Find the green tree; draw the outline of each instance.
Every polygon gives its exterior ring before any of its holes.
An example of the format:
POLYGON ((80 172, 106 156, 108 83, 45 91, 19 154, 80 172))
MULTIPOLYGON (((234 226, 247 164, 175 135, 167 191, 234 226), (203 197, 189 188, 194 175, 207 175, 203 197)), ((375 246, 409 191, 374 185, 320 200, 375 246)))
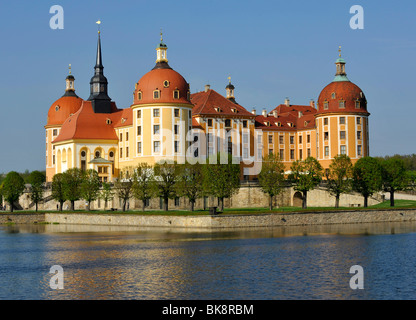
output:
POLYGON ((87 210, 90 211, 90 206, 91 202, 97 199, 99 195, 100 185, 101 184, 99 178, 97 171, 93 169, 87 169, 83 174, 82 181, 80 185, 80 197, 85 200, 87 201, 87 210))
POLYGON ((4 198, 10 205, 10 211, 13 212, 14 208, 14 202, 18 201, 20 196, 22 195, 25 188, 25 184, 24 180, 19 173, 18 173, 14 171, 10 171, 6 176, 2 184, 3 185, 2 189, 2 193, 4 198))
POLYGON ((307 208, 307 193, 314 188, 319 185, 322 180, 323 173, 323 169, 319 162, 313 157, 309 157, 304 160, 298 160, 292 163, 291 168, 292 172, 288 179, 293 183, 294 190, 302 192, 302 208, 307 208))
POLYGON ((196 200, 202 196, 204 191, 203 184, 203 166, 198 162, 194 164, 187 162, 181 166, 181 168, 177 184, 177 191, 179 195, 187 197, 190 203, 190 210, 194 212, 194 208, 196 200))
POLYGON ((163 209, 168 212, 168 200, 175 198, 177 194, 176 189, 176 185, 178 178, 180 170, 179 165, 175 162, 169 162, 165 161, 161 162, 155 164, 154 168, 155 180, 157 195, 163 199, 163 209))
POLYGON ((104 208, 106 211, 107 207, 108 201, 112 200, 114 195, 112 188, 110 184, 106 182, 103 182, 101 191, 98 197, 104 201, 104 208))
POLYGON ((233 163, 232 155, 221 155, 219 152, 216 156, 216 163, 209 163, 203 166, 204 180, 204 189, 206 193, 212 196, 217 197, 219 201, 220 211, 224 211, 224 198, 229 198, 239 190, 240 186, 240 167, 239 160, 237 164, 233 163))
POLYGON ((406 170, 405 165, 403 159, 396 157, 392 157, 382 161, 382 170, 383 190, 390 193, 390 206, 394 207, 394 196, 396 191, 401 191, 407 189, 409 184, 409 175, 406 170))
POLYGON ((114 186, 115 192, 120 200, 122 200, 122 212, 126 211, 127 201, 131 198, 132 194, 133 179, 131 177, 129 173, 130 172, 132 172, 131 168, 125 168, 120 174, 119 178, 115 180, 114 186))
POLYGON ((335 196, 335 208, 339 208, 339 203, 340 195, 344 193, 350 192, 352 189, 352 169, 353 167, 350 158, 346 155, 342 154, 334 157, 331 163, 327 172, 327 189, 331 195, 335 196))
POLYGON ((75 210, 75 202, 81 198, 81 185, 84 177, 82 169, 76 168, 71 168, 63 173, 63 184, 64 190, 63 188, 65 198, 70 201, 70 210, 73 211, 75 210))
POLYGON ((376 192, 380 191, 382 187, 382 169, 380 161, 378 159, 371 157, 363 157, 358 160, 353 167, 353 190, 359 192, 364 198, 364 207, 368 207, 368 198, 376 192))
POLYGON ((30 189, 31 193, 31 200, 35 203, 35 207, 36 213, 38 210, 38 203, 43 199, 44 187, 44 182, 46 181, 46 177, 44 173, 41 172, 36 170, 31 172, 27 180, 30 185, 31 185, 30 189))
POLYGON ((285 179, 284 176, 284 171, 285 167, 279 156, 274 154, 270 154, 263 158, 261 171, 258 176, 259 184, 263 192, 269 195, 269 207, 271 211, 273 208, 273 197, 277 195, 282 191, 284 184, 285 179))
POLYGON ((146 163, 140 163, 136 168, 135 172, 134 170, 132 189, 132 193, 135 198, 142 201, 142 210, 145 212, 146 202, 156 195, 153 167, 146 163))
POLYGON ((65 198, 64 189, 64 177, 62 173, 58 173, 53 176, 52 181, 52 195, 51 193, 52 198, 59 202, 59 210, 62 211, 63 209, 63 204, 67 199, 65 198))

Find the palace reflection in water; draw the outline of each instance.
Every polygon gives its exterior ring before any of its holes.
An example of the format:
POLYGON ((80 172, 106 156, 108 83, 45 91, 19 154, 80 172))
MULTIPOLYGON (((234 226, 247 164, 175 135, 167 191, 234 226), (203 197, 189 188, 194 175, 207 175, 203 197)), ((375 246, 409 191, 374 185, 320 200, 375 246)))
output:
POLYGON ((416 280, 413 274, 416 259, 416 223, 375 223, 368 224, 226 230, 195 230, 94 226, 54 225, 0 226, 0 299, 247 299, 416 299, 414 291, 416 280), (359 264, 365 269, 365 290, 353 290, 349 287, 350 267, 359 264), (64 290, 52 290, 49 286, 51 275, 48 270, 54 265, 61 265, 64 270, 64 290))

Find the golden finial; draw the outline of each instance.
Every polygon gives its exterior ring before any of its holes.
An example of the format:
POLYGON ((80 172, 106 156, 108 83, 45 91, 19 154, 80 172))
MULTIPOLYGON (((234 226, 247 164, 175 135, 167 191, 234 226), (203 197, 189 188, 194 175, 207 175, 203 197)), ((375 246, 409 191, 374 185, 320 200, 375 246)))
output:
POLYGON ((98 21, 96 21, 97 26, 98 24, 98 34, 100 34, 100 26, 101 22, 99 19, 98 21))
POLYGON ((230 84, 231 84, 231 77, 229 75, 228 79, 230 84))
POLYGON ((71 64, 69 64, 69 74, 71 74, 71 64))
POLYGON ((341 46, 339 46, 339 51, 338 49, 340 59, 341 57, 341 46))
POLYGON ((160 30, 160 41, 163 42, 163 38, 162 27, 160 30))

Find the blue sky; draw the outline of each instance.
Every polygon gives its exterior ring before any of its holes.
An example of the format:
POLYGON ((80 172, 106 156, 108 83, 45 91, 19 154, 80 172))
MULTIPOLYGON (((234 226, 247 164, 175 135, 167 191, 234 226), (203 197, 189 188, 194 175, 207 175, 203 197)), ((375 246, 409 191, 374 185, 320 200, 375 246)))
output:
POLYGON ((201 91, 208 82, 214 90, 224 94, 228 76, 232 77, 237 101, 249 110, 253 108, 270 110, 289 97, 292 104, 308 104, 311 99, 317 100, 320 92, 334 77, 338 46, 342 45, 342 56, 347 62, 346 69, 349 79, 360 87, 366 94, 370 115, 370 152, 372 156, 416 153, 415 131, 416 107, 414 96, 416 89, 416 38, 415 1, 328 0, 258 1, 233 0, 223 1, 200 0, 186 1, 77 1, 73 0, 41 1, 0 1, 0 172, 32 170, 45 170, 45 135, 44 130, 48 109, 64 92, 69 62, 76 80, 76 93, 86 100, 89 95, 89 81, 93 74, 97 35, 97 19, 102 21, 101 28, 104 72, 109 81, 109 96, 122 108, 130 107, 135 83, 155 65, 155 51, 161 27, 168 47, 169 64, 190 83, 191 92, 201 91), (64 30, 53 30, 49 27, 50 7, 57 4, 64 8, 64 30), (357 4, 364 8, 364 30, 350 29, 350 7, 357 4))

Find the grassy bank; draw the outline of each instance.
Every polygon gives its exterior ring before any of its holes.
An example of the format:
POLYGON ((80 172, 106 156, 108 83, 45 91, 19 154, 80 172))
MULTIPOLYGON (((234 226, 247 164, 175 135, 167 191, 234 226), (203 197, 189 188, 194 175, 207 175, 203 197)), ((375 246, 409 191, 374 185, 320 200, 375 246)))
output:
MULTIPOLYGON (((395 200, 395 207, 390 207, 390 202, 388 201, 366 208, 362 207, 342 207, 338 208, 330 207, 310 207, 306 209, 303 209, 299 207, 287 207, 275 208, 274 210, 270 210, 267 208, 225 208, 223 214, 254 214, 277 213, 291 213, 314 212, 321 212, 339 210, 355 211, 373 209, 371 210, 384 209, 416 208, 416 201, 412 200, 395 200)), ((172 210, 168 211, 152 210, 140 211, 142 210, 116 211, 90 210, 90 211, 80 210, 74 211, 62 211, 62 213, 78 213, 101 214, 118 214, 116 213, 125 214, 150 215, 209 215, 209 210, 197 210, 193 211, 181 210, 172 210)), ((16 211, 15 209, 14 213, 28 214, 29 213, 36 213, 35 211, 16 211)), ((55 213, 58 211, 54 210, 52 211, 38 211, 37 213, 55 213)), ((10 212, 0 211, 0 213, 6 214, 10 214, 10 212)))

